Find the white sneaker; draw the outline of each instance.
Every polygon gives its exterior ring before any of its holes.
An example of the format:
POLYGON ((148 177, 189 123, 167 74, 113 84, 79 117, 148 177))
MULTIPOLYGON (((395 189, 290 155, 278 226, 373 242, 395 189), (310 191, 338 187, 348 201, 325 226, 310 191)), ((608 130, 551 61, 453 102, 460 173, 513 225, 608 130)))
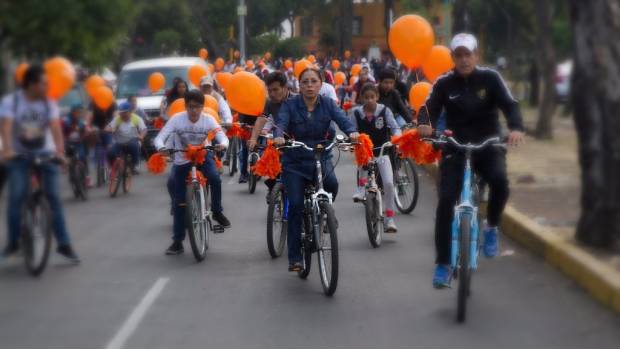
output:
POLYGON ((364 187, 360 187, 358 186, 355 192, 352 197, 353 201, 355 202, 359 202, 364 201, 365 197, 365 189, 364 187))
POLYGON ((384 230, 385 233, 397 233, 398 230, 393 217, 387 217, 386 219, 385 217, 384 225, 385 229, 384 230))

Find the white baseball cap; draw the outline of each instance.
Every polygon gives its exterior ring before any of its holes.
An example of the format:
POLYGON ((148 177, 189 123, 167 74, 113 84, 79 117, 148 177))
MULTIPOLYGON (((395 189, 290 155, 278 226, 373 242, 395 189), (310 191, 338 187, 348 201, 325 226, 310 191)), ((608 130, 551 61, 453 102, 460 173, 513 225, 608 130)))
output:
POLYGON ((452 40, 450 46, 450 50, 454 51, 458 48, 463 47, 467 49, 472 52, 478 48, 478 43, 476 38, 472 34, 466 33, 460 33, 455 35, 452 40))
POLYGON ((214 80, 213 82, 213 78, 211 75, 207 75, 203 77, 200 82, 200 86, 203 86, 208 85, 213 86, 214 80))

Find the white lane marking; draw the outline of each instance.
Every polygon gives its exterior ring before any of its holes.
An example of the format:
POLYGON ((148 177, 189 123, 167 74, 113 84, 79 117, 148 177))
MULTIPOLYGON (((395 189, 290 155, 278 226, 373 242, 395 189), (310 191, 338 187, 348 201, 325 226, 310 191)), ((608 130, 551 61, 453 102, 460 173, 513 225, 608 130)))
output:
POLYGON ((106 347, 109 349, 112 348, 122 348, 127 340, 135 331, 148 310, 152 305, 163 290, 170 278, 161 277, 155 283, 145 295, 140 302, 134 309, 115 335, 106 347))

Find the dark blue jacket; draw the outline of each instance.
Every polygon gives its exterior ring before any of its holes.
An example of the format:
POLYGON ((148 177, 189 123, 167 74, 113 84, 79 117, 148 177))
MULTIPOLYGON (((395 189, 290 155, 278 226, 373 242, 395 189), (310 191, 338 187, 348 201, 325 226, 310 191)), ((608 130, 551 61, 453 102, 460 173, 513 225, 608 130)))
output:
MULTIPOLYGON (((334 136, 331 125, 332 121, 347 135, 356 131, 354 124, 348 119, 343 110, 338 107, 332 99, 320 96, 312 113, 309 113, 302 96, 298 95, 285 101, 280 109, 276 122, 277 127, 275 131, 275 137, 282 137, 287 136, 297 141, 303 142, 310 147, 315 147, 318 143, 323 143, 334 136)), ((314 158, 313 153, 302 149, 286 150, 282 157, 282 164, 286 167, 295 167, 300 172, 307 173, 306 170, 312 170, 314 166, 314 158)), ((326 153, 323 159, 328 159, 331 153, 326 153)))

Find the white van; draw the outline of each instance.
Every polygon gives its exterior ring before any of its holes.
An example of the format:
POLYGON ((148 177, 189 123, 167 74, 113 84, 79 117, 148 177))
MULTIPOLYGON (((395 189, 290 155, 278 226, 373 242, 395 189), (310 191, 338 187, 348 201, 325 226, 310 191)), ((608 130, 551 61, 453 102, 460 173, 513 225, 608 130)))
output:
POLYGON ((204 60, 198 57, 169 57, 165 58, 160 58, 136 61, 126 64, 122 69, 119 75, 116 96, 118 103, 125 101, 128 96, 133 95, 137 96, 137 103, 139 108, 143 109, 150 118, 159 116, 161 103, 164 97, 165 92, 172 87, 172 82, 174 78, 179 77, 188 83, 190 89, 198 89, 189 80, 187 72, 190 67, 194 65, 202 65, 208 69, 207 65, 204 60), (155 72, 159 72, 163 74, 165 78, 165 88, 153 94, 148 87, 148 77, 155 72))

